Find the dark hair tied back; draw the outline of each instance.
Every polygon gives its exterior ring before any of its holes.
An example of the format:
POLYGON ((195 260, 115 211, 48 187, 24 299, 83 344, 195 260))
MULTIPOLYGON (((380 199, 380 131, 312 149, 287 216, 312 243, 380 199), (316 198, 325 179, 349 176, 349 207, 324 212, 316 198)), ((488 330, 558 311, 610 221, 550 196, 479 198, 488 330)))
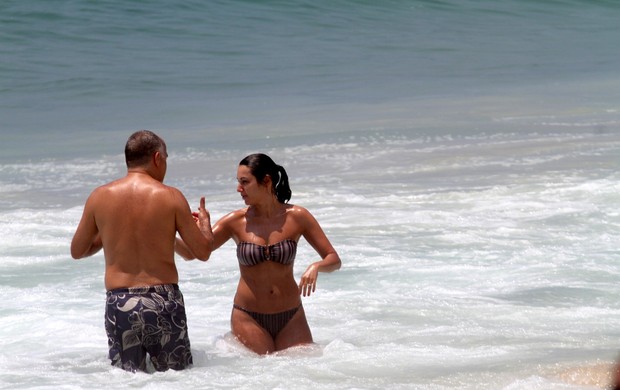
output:
POLYGON ((292 193, 290 188, 288 176, 285 170, 281 165, 277 165, 279 176, 278 182, 274 184, 274 191, 278 199, 282 203, 286 203, 290 200, 292 193))
POLYGON ((272 188, 279 202, 286 203, 290 200, 292 193, 290 188, 288 176, 285 170, 282 166, 278 165, 268 156, 261 153, 246 156, 239 164, 248 167, 259 183, 263 183, 266 176, 269 175, 272 183, 272 188))

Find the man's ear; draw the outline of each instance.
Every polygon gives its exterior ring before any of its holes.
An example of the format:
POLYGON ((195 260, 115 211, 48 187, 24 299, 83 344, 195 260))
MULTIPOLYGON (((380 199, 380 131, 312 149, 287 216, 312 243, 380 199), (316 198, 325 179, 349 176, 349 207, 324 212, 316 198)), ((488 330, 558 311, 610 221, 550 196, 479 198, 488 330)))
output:
POLYGON ((158 167, 160 164, 160 163, 162 156, 160 151, 156 151, 153 155, 152 158, 154 166, 158 167))

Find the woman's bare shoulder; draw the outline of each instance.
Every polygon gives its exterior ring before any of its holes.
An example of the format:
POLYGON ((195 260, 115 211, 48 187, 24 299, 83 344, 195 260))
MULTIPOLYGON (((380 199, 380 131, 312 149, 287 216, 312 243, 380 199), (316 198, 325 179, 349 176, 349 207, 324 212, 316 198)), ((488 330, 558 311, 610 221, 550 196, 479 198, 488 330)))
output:
POLYGON ((287 214, 290 215, 294 218, 301 221, 304 220, 311 220, 315 218, 312 215, 305 207, 297 205, 287 205, 287 214))
POLYGON ((228 224, 236 222, 245 218, 247 212, 247 208, 242 208, 244 209, 240 209, 232 211, 225 215, 219 219, 218 224, 220 223, 224 224, 228 224))
POLYGON ((287 212, 296 214, 300 214, 309 213, 309 211, 304 207, 299 205, 293 204, 288 204, 286 205, 287 209, 287 212))

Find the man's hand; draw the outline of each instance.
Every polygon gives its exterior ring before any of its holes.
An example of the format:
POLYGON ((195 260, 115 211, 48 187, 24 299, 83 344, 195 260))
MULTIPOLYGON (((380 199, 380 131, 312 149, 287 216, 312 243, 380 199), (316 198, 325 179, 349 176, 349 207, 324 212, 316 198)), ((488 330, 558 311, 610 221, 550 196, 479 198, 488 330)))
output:
POLYGON ((214 237, 212 231, 210 220, 210 215, 209 211, 205 208, 205 197, 201 197, 199 206, 198 213, 192 213, 195 219, 199 228, 205 237, 209 240, 211 245, 212 245, 214 237))

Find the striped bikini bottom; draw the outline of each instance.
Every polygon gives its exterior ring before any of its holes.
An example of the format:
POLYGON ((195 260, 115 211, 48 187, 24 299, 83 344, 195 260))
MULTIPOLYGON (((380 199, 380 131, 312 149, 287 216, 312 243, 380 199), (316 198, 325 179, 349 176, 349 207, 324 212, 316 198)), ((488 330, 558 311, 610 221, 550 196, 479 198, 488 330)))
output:
POLYGON ((248 314, 263 328, 270 334, 273 340, 288 323, 301 307, 301 304, 298 306, 292 309, 277 313, 260 313, 251 311, 235 304, 233 304, 233 308, 239 310, 248 314))

